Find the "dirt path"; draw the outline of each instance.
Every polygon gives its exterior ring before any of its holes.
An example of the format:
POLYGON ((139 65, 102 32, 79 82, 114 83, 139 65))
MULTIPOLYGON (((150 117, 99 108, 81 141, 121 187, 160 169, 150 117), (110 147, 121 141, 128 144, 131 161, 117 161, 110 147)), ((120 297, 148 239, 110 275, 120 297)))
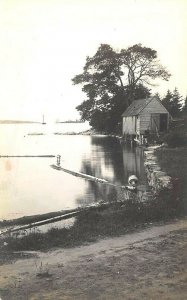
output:
POLYGON ((142 299, 151 300, 164 299, 179 300, 187 298, 187 262, 186 258, 187 248, 187 219, 163 226, 154 226, 143 231, 122 236, 115 238, 102 240, 96 243, 83 246, 71 249, 60 249, 46 253, 36 252, 37 257, 24 260, 18 260, 11 264, 5 264, 0 267, 0 297, 3 300, 20 299, 38 300, 49 299, 77 300, 114 299, 137 300, 142 299))

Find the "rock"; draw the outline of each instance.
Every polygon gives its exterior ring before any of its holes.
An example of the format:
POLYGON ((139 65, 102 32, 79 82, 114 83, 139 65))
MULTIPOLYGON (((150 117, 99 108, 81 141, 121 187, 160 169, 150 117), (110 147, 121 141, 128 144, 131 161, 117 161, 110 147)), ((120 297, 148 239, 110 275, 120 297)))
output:
POLYGON ((157 158, 154 154, 155 149, 160 148, 160 146, 152 146, 154 147, 150 147, 144 152, 145 156, 145 162, 144 162, 146 174, 147 174, 148 184, 153 188, 156 193, 161 191, 161 190, 165 188, 170 189, 174 188, 173 187, 172 182, 172 178, 165 173, 167 172, 163 172, 160 167, 158 163, 157 158))

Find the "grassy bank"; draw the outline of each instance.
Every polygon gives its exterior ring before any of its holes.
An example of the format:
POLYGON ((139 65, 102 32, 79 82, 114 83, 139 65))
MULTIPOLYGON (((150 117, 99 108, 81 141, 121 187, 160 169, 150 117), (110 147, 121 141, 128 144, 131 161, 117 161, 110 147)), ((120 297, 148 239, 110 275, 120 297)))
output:
POLYGON ((0 245, 2 252, 32 250, 48 250, 54 247, 72 247, 80 245, 84 243, 96 241, 96 240, 101 238, 121 235, 139 228, 140 229, 145 227, 154 222, 159 222, 171 220, 176 215, 177 207, 171 203, 169 197, 167 197, 167 192, 159 197, 158 197, 149 202, 145 203, 127 201, 125 204, 119 203, 114 204, 104 210, 100 211, 98 208, 95 211, 83 212, 77 217, 73 226, 69 228, 65 228, 57 229, 58 228, 51 229, 46 233, 39 232, 25 233, 25 235, 21 237, 13 236, 7 236, 0 241, 0 245))
POLYGON ((179 148, 168 148, 157 150, 156 153, 157 156, 161 167, 168 175, 172 177, 173 188, 173 192, 172 196, 178 201, 181 207, 181 212, 183 212, 183 214, 187 214, 187 147, 183 147, 179 148))

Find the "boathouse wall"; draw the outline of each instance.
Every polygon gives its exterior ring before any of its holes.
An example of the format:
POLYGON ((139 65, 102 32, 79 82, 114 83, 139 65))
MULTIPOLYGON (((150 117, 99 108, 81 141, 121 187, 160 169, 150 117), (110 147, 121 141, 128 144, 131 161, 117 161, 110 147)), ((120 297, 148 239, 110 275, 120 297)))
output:
POLYGON ((155 133, 167 131, 169 127, 169 121, 170 117, 169 113, 157 97, 149 97, 151 98, 142 99, 133 101, 132 103, 126 110, 122 115, 123 119, 123 123, 122 132, 123 136, 130 135, 143 135, 147 132, 151 133, 155 133))
POLYGON ((141 134, 148 130, 152 132, 155 132, 156 130, 156 125, 159 131, 160 129, 160 114, 167 114, 167 126, 166 130, 168 129, 169 119, 169 113, 161 103, 155 98, 153 98, 153 100, 149 102, 147 106, 140 112, 140 134, 141 134), (154 121, 153 119, 154 117, 154 121))
POLYGON ((136 134, 136 127, 137 127, 136 123, 137 123, 136 121, 137 117, 135 116, 128 116, 130 117, 123 118, 123 135, 124 133, 127 134, 132 135, 136 134))

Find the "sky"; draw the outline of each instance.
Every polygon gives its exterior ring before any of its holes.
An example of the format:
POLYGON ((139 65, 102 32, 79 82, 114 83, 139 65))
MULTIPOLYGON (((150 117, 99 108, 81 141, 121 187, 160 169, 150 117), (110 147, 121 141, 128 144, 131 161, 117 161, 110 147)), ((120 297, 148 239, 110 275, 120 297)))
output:
POLYGON ((168 89, 172 90, 176 87, 183 96, 187 96, 187 61, 186 57, 187 49, 187 0, 181 0, 0 0, 0 119, 15 119, 41 121, 43 113, 46 119, 55 120, 64 120, 80 118, 75 107, 87 98, 81 90, 81 86, 73 85, 71 79, 82 71, 87 56, 93 56, 101 43, 110 44, 116 51, 140 43, 144 46, 152 48, 157 51, 161 64, 166 67, 173 77, 167 82, 159 81, 152 91, 165 95, 168 89))

